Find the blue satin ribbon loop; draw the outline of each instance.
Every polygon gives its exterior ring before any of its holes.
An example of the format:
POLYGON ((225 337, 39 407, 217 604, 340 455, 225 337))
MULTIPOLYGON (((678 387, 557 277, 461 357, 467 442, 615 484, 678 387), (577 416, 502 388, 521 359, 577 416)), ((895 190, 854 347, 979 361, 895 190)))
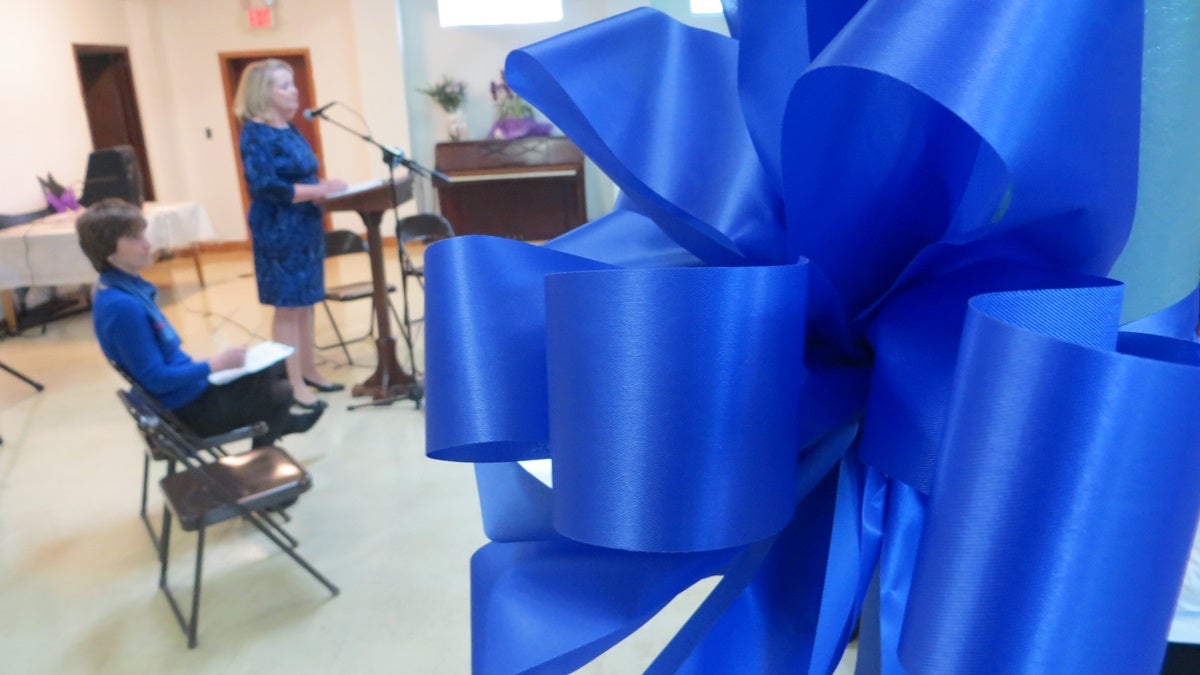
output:
MULTIPOLYGON (((922 672, 900 661, 899 645, 906 619, 906 611, 911 592, 913 573, 920 549, 913 544, 920 541, 926 517, 928 500, 926 496, 901 481, 893 480, 888 482, 884 500, 884 530, 878 551, 879 611, 877 630, 879 638, 879 665, 881 675, 904 675, 908 672, 922 672)), ((870 507, 864 505, 864 517, 879 518, 874 505, 870 507)), ((874 617, 864 617, 864 623, 874 617)))
POLYGON ((439 459, 479 462, 513 461, 548 457, 549 430, 546 391, 544 278, 547 273, 609 267, 597 262, 506 239, 468 236, 438 242, 426 251, 427 296, 426 341, 431 347, 426 369, 427 405, 427 455, 439 459))
POLYGON ((727 616, 732 604, 742 597, 747 588, 759 575, 765 563, 776 551, 777 539, 773 537, 744 547, 725 571, 720 582, 664 648, 646 670, 644 675, 666 675, 697 670, 696 662, 702 659, 692 659, 692 655, 713 632, 717 623, 727 616))
POLYGON ((743 113, 760 160, 774 189, 782 195, 782 155, 784 150, 780 137, 786 100, 795 82, 811 61, 807 30, 803 29, 807 22, 808 9, 805 2, 786 3, 750 2, 740 11, 739 24, 744 37, 739 43, 738 62, 738 83, 743 113), (800 27, 790 31, 777 30, 780 25, 800 27))
MULTIPOLYGON (((948 411, 953 399, 953 384, 963 322, 969 298, 1002 285, 1014 290, 1099 285, 1109 291, 1095 291, 1116 294, 1108 308, 1119 307, 1120 286, 1108 280, 1004 262, 989 262, 968 266, 940 278, 936 283, 914 286, 895 293, 870 325, 869 338, 876 351, 862 445, 863 461, 892 477, 928 495, 943 442, 948 411)), ((1118 316, 1104 315, 1103 322, 1086 324, 1108 335, 1108 348, 1113 347, 1118 316)), ((1081 315, 1067 307, 1057 312, 1047 312, 1042 321, 1075 321, 1081 315)), ((1086 326, 1067 325, 1063 330, 1078 330, 1086 326)))
POLYGON ((806 265, 792 266, 602 271, 551 275, 546 281, 548 365, 556 528, 579 541, 621 549, 665 552, 721 549, 763 539, 782 529, 794 508, 804 348, 796 339, 805 324, 806 265))
POLYGON ((988 256, 1012 247, 1028 262, 1091 274, 1105 274, 1127 238, 1135 201, 1141 53, 1141 10, 1128 3, 992 3, 983 9, 943 0, 926 3, 867 3, 803 75, 789 99, 782 141, 789 150, 783 168, 791 255, 806 256, 832 280, 851 317, 878 300, 919 251, 942 240, 960 243, 986 234, 993 239, 988 256), (1066 69, 1030 67, 1058 54, 1089 54, 1066 69), (1112 17, 1102 22, 1080 17, 1082 13, 1112 17), (1021 40, 998 38, 1020 30, 1021 40), (1102 163, 1110 169, 1099 174, 1092 169, 1102 163), (857 246, 864 239, 878 245, 857 246))
POLYGON ((551 488, 540 481, 518 463, 514 462, 475 463, 475 471, 484 531, 488 539, 494 542, 505 543, 556 539, 560 536, 553 530, 551 498, 551 488))
POLYGON ((520 673, 562 673, 576 670, 629 635, 677 595, 700 579, 725 572, 738 551, 680 555, 629 553, 592 547, 560 539, 556 541, 487 544, 472 556, 472 671, 481 675, 520 673))
MULTIPOLYGON (((741 593, 731 602, 718 597, 728 608, 691 652, 677 672, 684 674, 751 672, 760 673, 789 673, 803 671, 812 657, 821 595, 824 583, 839 486, 839 470, 835 467, 799 501, 793 518, 775 540, 770 551, 741 593)), ((664 659, 679 656, 673 645, 663 652, 664 659)), ((831 443, 844 445, 845 439, 836 435, 827 440, 831 443)), ((702 605, 701 616, 709 608, 702 605)))
POLYGON ((1200 471, 1195 403, 1200 397, 1200 344, 1130 333, 1117 346, 1120 286, 988 294, 973 299, 967 316, 943 454, 939 462, 905 620, 901 656, 910 670, 1025 672, 1025 664, 1036 663, 1043 672, 1155 672, 1161 663, 1163 644, 1200 506, 1194 478, 1200 471), (1086 632, 1070 629, 1083 616, 1089 617, 1086 632), (986 523, 987 536, 972 536, 986 523), (1128 592, 1130 580, 1138 580, 1136 592, 1128 592))
POLYGON ((737 41, 681 24, 652 9, 640 8, 510 53, 505 68, 507 80, 559 126, 665 234, 707 264, 727 266, 783 263, 781 202, 763 170, 744 122, 737 95, 737 41), (582 113, 600 108, 607 112, 599 117, 582 113), (690 111, 681 115, 662 114, 673 109, 690 111), (694 63, 705 63, 703 71, 692 68, 694 63), (608 65, 604 70, 594 67, 601 61, 608 65))
POLYGON ((581 252, 587 252, 594 260, 616 266, 629 268, 652 267, 693 267, 702 265, 701 261, 666 235, 651 219, 639 213, 624 195, 619 195, 613 211, 595 220, 574 229, 544 244, 545 248, 577 255, 581 252))
POLYGON ((622 189, 615 211, 541 247, 475 236, 441 242, 427 251, 428 455, 476 463, 488 543, 472 560, 474 666, 478 672, 563 672, 579 667, 635 630, 678 592, 707 575, 726 576, 653 665, 656 672, 828 672, 842 653, 861 608, 863 662, 887 672, 1154 672, 1200 505, 1194 481, 1200 466, 1200 347, 1191 344, 1200 294, 1119 331, 1122 286, 1104 278, 1128 236, 1136 198, 1144 3, 1115 0, 724 1, 731 38, 689 28, 649 9, 635 10, 514 52, 505 69, 511 84, 567 133, 622 189), (552 489, 512 462, 551 458, 552 489))
POLYGON ((736 39, 740 39, 741 31, 740 4, 740 0, 721 0, 723 13, 730 36, 736 39))
POLYGON ((863 505, 880 499, 886 484, 857 460, 857 452, 853 451, 839 463, 838 491, 833 516, 833 523, 817 622, 808 672, 812 675, 834 672, 850 640, 862 601, 876 563, 882 527, 882 520, 873 520, 864 514, 863 505))

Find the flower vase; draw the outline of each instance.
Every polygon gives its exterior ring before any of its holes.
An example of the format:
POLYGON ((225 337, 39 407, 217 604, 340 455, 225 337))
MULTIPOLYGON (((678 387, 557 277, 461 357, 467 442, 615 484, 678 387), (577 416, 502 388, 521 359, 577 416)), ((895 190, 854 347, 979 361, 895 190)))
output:
POLYGON ((450 142, 458 142, 466 139, 467 131, 467 125, 465 117, 461 109, 447 112, 447 130, 450 142))

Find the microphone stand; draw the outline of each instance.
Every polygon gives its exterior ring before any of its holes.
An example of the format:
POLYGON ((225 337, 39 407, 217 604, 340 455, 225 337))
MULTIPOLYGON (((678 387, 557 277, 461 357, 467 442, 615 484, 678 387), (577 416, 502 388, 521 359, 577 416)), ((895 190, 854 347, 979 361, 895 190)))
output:
POLYGON ((389 175, 393 175, 396 165, 404 166, 413 172, 426 178, 435 179, 447 183, 451 182, 448 176, 436 170, 424 166, 409 157, 400 149, 383 145, 370 135, 361 133, 327 116, 323 110, 305 115, 306 119, 319 118, 342 129, 381 150, 384 163, 389 167, 389 175))
MULTIPOLYGON (((3 362, 0 362, 0 368, 17 378, 28 384, 39 392, 46 388, 42 384, 34 380, 22 373, 14 369, 3 362)), ((0 437, 0 445, 4 442, 0 437)))
MULTIPOLYGON (((323 109, 305 113, 305 118, 310 120, 317 117, 340 128, 382 151, 382 159, 387 166, 390 185, 395 185, 395 170, 397 166, 404 166, 414 173, 423 177, 449 183, 449 177, 438 171, 424 166, 408 157, 400 149, 383 145, 370 135, 361 133, 327 116, 323 109)), ((408 326, 402 325, 397 327, 404 339, 408 354, 413 380, 406 394, 389 396, 359 404, 350 405, 347 409, 351 411, 360 407, 389 405, 397 400, 407 398, 413 400, 419 409, 424 392, 422 384, 416 380, 417 371, 415 359, 415 350, 411 332, 408 326)), ((399 201, 394 187, 390 192, 394 219, 399 222, 399 201)), ((403 301, 405 316, 409 314, 407 284, 405 284, 403 301)))

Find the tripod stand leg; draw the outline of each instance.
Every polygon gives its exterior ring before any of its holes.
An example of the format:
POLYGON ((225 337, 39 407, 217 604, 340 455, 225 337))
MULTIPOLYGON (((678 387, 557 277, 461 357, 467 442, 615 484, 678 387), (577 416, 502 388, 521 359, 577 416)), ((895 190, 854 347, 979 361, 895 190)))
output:
POLYGON ((415 409, 420 409, 424 392, 423 388, 419 382, 414 382, 409 388, 408 393, 401 395, 396 395, 370 401, 348 405, 346 410, 351 411, 366 407, 384 407, 398 401, 412 400, 415 405, 415 409))
POLYGON ((6 371, 10 374, 27 383, 38 391, 43 391, 44 386, 12 368, 3 362, 0 362, 0 368, 6 371))

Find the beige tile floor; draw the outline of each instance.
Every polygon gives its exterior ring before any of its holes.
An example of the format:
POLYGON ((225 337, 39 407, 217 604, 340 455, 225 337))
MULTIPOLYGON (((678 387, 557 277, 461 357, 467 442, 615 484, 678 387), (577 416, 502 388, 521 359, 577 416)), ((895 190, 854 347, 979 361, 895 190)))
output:
MULTIPOLYGON (((141 478, 141 441, 114 394, 123 382, 106 365, 92 336, 90 314, 79 314, 0 342, 0 360, 46 385, 40 393, 0 371, 0 674, 275 673, 469 673, 469 555, 484 542, 471 466, 430 460, 424 457, 424 415, 410 403, 348 411, 349 393, 325 395, 332 405, 314 431, 285 439, 284 447, 314 474, 314 487, 292 511, 291 531, 302 541, 301 552, 343 590, 336 599, 250 526, 232 521, 212 528, 206 553, 199 647, 189 651, 157 586, 157 560, 136 512, 141 478)), ((190 352, 199 355, 269 335, 270 312, 258 304, 247 253, 206 254, 207 288, 200 288, 190 259, 160 261, 145 275, 161 289, 160 302, 190 352)), ((712 585, 708 579, 687 592, 638 633, 581 671, 590 673, 628 673, 641 671, 712 585)), ((370 376, 376 358, 372 342, 351 346, 357 366, 346 365, 339 350, 323 351, 323 372, 349 386, 370 376)), ((187 592, 195 537, 187 532, 173 541, 173 585, 187 592)), ((342 326, 352 332, 366 329, 369 305, 365 302, 334 309, 342 326)), ((330 261, 329 282, 366 279, 365 260, 330 261)), ((326 319, 318 308, 318 342, 333 339, 326 319)), ((387 256, 389 279, 399 279, 393 253, 387 256)), ((837 672, 851 672, 852 655, 837 672)))

